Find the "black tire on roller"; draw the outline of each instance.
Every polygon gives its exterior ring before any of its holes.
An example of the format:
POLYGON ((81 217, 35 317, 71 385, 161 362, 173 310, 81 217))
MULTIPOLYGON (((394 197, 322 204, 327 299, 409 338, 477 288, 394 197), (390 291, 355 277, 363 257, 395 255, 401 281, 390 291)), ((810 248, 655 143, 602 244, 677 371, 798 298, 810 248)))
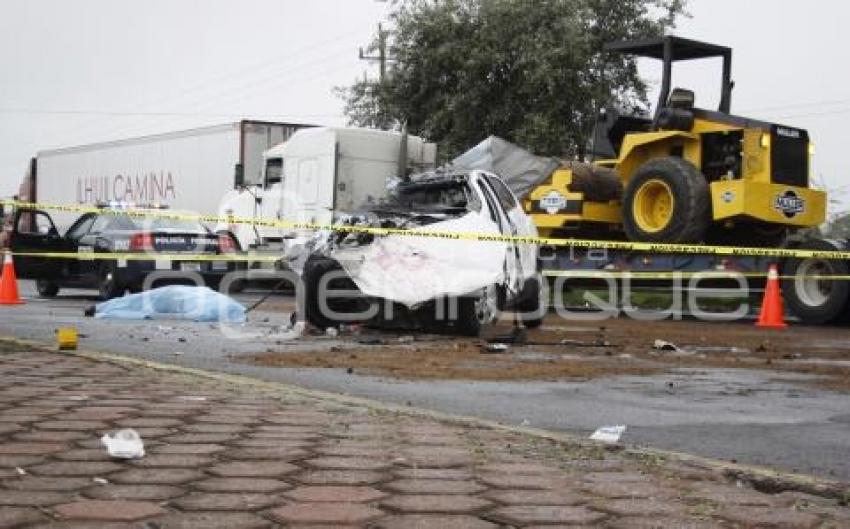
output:
POLYGON ((711 220, 711 210, 709 186, 705 178, 695 166, 682 158, 668 157, 649 161, 639 168, 631 178, 626 188, 623 199, 623 219, 625 232, 629 240, 644 242, 683 243, 698 243, 703 241, 711 220), (661 180, 669 186, 674 200, 673 212, 667 226, 656 232, 645 231, 640 228, 634 217, 633 203, 638 191, 644 184, 653 179, 661 180))
MULTIPOLYGON (((785 277, 794 275, 794 279, 782 279, 782 292, 787 309, 805 324, 818 325, 847 320, 847 312, 850 307, 850 282, 843 280, 828 280, 818 281, 810 278, 812 274, 845 276, 850 274, 850 266, 845 260, 790 258, 782 262, 781 275, 785 277)), ((823 251, 834 251, 840 248, 829 242, 821 240, 811 240, 800 244, 799 249, 823 251)))
POLYGON ((586 201, 601 202, 618 201, 623 195, 623 185, 618 174, 614 170, 586 163, 568 161, 561 165, 572 170, 572 181, 569 187, 569 191, 582 193, 586 201))

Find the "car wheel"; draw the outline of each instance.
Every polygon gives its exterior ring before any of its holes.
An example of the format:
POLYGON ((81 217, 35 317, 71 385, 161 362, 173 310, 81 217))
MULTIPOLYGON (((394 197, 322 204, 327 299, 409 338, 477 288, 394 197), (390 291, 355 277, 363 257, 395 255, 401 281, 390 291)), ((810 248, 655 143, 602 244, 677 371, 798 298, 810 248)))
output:
POLYGON ((37 291, 40 297, 45 298, 52 298, 56 297, 60 289, 60 287, 55 283, 50 281, 42 280, 37 280, 36 285, 37 291))
POLYGON ((522 294, 522 300, 516 307, 525 328, 535 329, 541 326, 548 310, 548 285, 542 274, 537 274, 536 276, 528 279, 525 284, 522 294))
POLYGON ((311 257, 306 263, 303 270, 302 278, 304 289, 303 307, 299 307, 306 321, 321 329, 336 327, 341 324, 354 322, 363 324, 369 321, 357 319, 351 321, 334 319, 323 312, 323 305, 339 314, 362 314, 375 311, 374 303, 363 298, 332 297, 322 300, 322 296, 331 291, 338 290, 351 292, 357 290, 356 284, 345 274, 340 264, 334 259, 322 257, 311 257), (323 280, 327 274, 334 274, 329 280, 323 280), (327 291, 319 291, 322 285, 327 291))
POLYGON ((99 295, 102 300, 107 300, 122 296, 127 288, 119 282, 117 275, 117 270, 115 265, 111 263, 104 263, 101 269, 99 277, 99 295))
POLYGON ((491 285, 481 289, 477 296, 458 298, 458 319, 455 328, 459 334, 467 336, 478 336, 485 327, 495 322, 499 313, 499 293, 496 285, 491 285))

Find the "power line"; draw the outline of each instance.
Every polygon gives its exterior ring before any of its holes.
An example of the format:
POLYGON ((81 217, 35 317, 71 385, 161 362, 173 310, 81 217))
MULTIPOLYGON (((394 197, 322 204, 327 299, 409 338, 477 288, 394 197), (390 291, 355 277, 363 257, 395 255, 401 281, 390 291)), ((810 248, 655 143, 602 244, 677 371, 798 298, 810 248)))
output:
POLYGON ((260 116, 273 117, 307 118, 312 117, 339 117, 343 114, 287 114, 283 113, 267 114, 219 113, 185 112, 150 112, 128 111, 93 110, 44 109, 24 108, 0 108, 0 113, 4 114, 67 115, 117 116, 124 117, 136 116, 141 117, 212 117, 230 118, 237 117, 247 119, 259 119, 260 116))

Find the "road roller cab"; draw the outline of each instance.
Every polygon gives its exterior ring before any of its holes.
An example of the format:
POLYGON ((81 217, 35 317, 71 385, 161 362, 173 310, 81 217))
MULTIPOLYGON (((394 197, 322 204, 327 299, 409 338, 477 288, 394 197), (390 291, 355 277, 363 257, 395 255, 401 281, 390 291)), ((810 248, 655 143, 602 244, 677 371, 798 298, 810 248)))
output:
POLYGON ((621 182, 622 192, 618 200, 595 201, 573 189, 574 174, 568 166, 555 173, 551 181, 532 192, 531 202, 553 205, 545 219, 542 210, 534 219, 549 234, 584 223, 614 223, 621 226, 627 240, 672 243, 708 243, 741 246, 781 246, 789 230, 820 225, 825 220, 826 194, 809 186, 811 144, 806 130, 732 115, 731 48, 675 37, 666 37, 608 44, 605 50, 661 60, 663 65, 662 85, 655 114, 650 117, 621 116, 612 108, 601 115, 591 146, 595 156, 604 158, 595 165, 613 171, 621 182), (722 57, 722 81, 719 107, 716 111, 696 108, 694 91, 672 87, 672 68, 675 61, 722 57), (550 213, 558 201, 573 207, 550 213))

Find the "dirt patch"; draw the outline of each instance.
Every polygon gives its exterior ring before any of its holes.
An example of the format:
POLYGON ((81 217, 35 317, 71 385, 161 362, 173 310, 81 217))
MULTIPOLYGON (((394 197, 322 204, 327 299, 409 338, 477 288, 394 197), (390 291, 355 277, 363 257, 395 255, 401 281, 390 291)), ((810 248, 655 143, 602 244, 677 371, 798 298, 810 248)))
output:
POLYGON ((576 327, 564 322, 554 323, 535 334, 539 340, 557 340, 561 339, 588 340, 603 338, 616 346, 617 353, 626 353, 656 365, 671 368, 697 367, 763 369, 812 375, 820 377, 809 384, 825 389, 850 392, 850 328, 834 326, 815 327, 792 325, 784 330, 767 330, 756 327, 751 321, 730 323, 693 321, 670 321, 646 322, 623 318, 602 322, 595 326, 576 327), (675 353, 653 350, 652 345, 656 339, 672 342, 682 349, 684 353, 675 353))
POLYGON ((490 354, 483 352, 480 343, 472 341, 441 341, 429 343, 404 345, 357 347, 305 353, 269 353, 239 358, 258 365, 278 367, 329 368, 349 369, 356 373, 411 379, 528 380, 592 379, 602 376, 631 374, 648 375, 659 372, 658 368, 647 366, 638 361, 626 361, 610 358, 606 361, 598 361, 592 358, 576 358, 561 348, 529 347, 514 347, 506 354, 490 354))
MULTIPOLYGON (((354 337, 341 337, 343 345, 329 349, 317 343, 316 352, 271 352, 236 359, 264 366, 350 369, 358 373, 413 379, 528 380, 590 379, 618 375, 650 375, 676 368, 733 368, 766 370, 813 375, 819 378, 809 383, 824 389, 850 392, 850 329, 841 327, 820 327, 792 326, 782 331, 759 329, 749 322, 729 323, 693 321, 641 321, 624 318, 599 322, 570 322, 551 316, 542 328, 528 333, 528 345, 512 345, 505 354, 484 354, 480 347, 483 342, 465 339, 416 337, 417 341, 401 346, 393 335, 379 335, 386 345, 368 346, 356 344, 354 337), (674 343, 682 349, 681 353, 653 350, 653 342, 658 339, 674 343)), ((502 327, 495 334, 504 334, 510 327, 502 327)))

